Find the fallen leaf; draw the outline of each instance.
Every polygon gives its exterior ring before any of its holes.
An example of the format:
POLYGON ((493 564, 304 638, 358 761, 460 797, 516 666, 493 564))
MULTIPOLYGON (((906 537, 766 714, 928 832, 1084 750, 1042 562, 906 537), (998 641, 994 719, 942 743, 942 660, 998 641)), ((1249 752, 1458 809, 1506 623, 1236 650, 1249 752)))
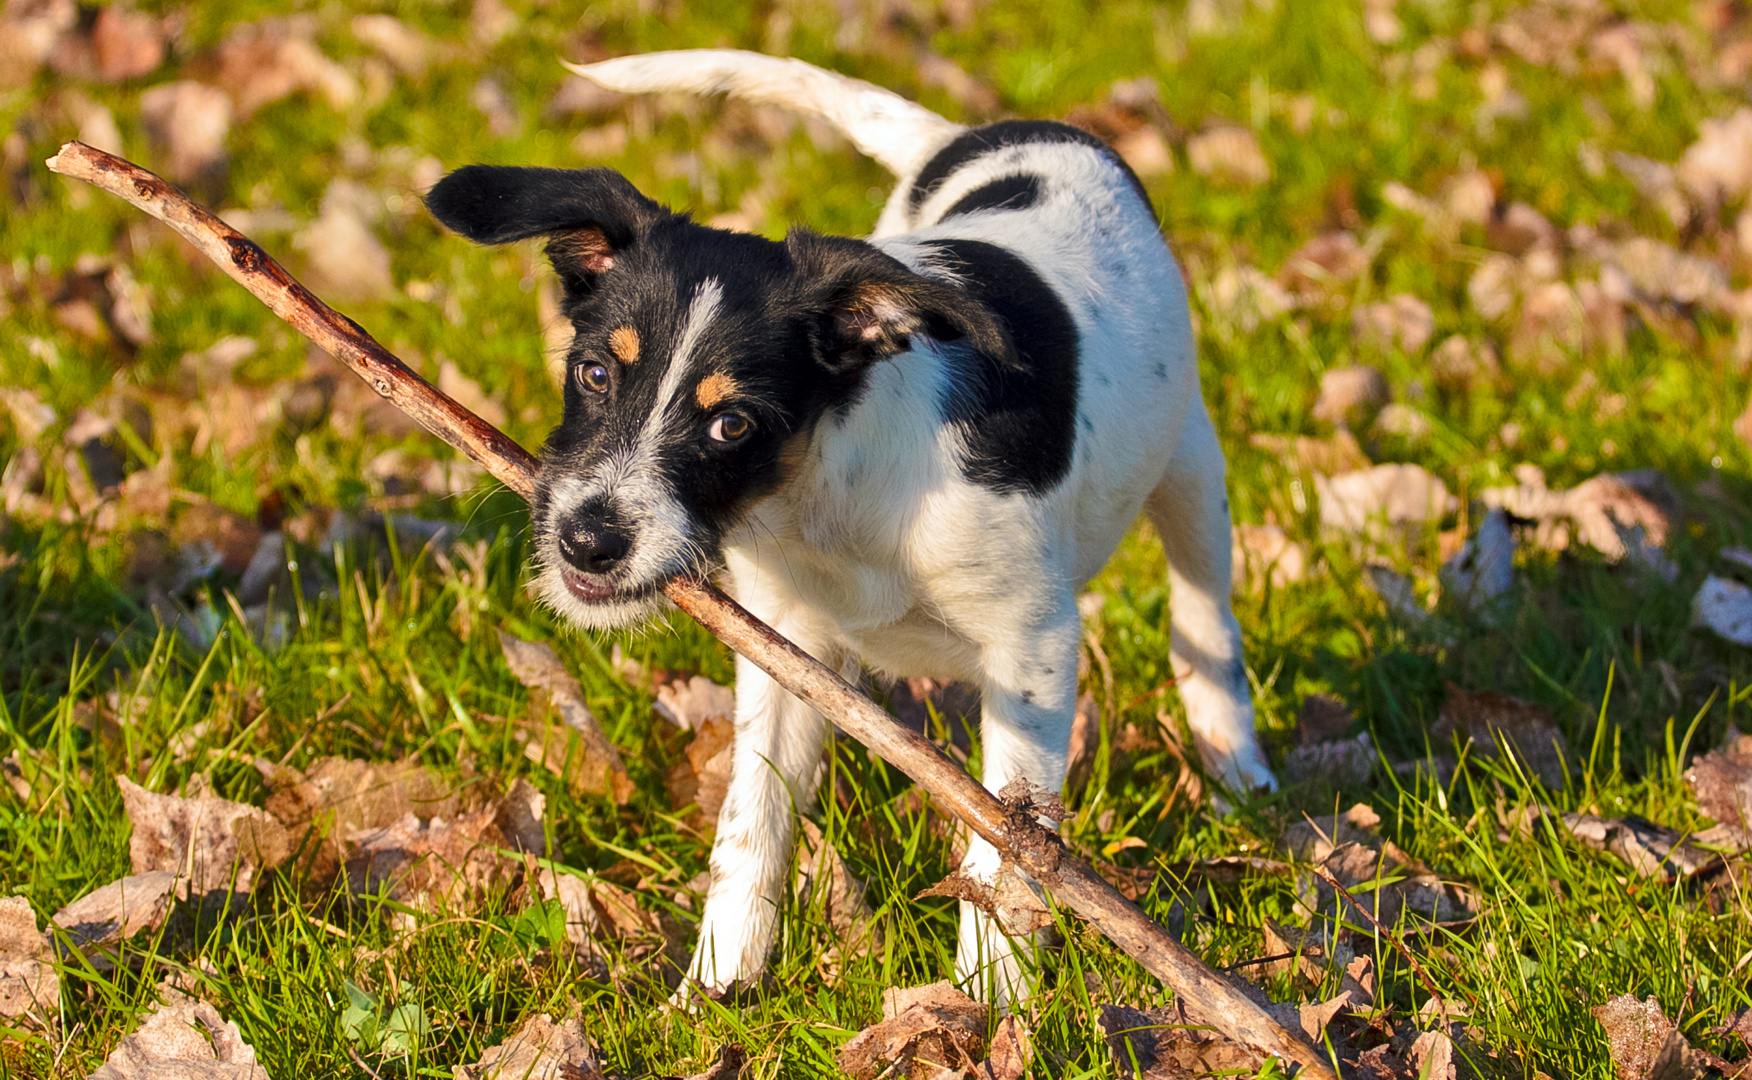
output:
POLYGON ((875 1080, 880 1076, 903 1076, 913 1080, 927 1080, 945 1069, 966 1072, 984 1055, 987 1007, 974 1001, 947 981, 924 986, 886 989, 883 994, 883 1021, 858 1033, 841 1048, 837 1056, 838 1067, 856 1080, 875 1080))
POLYGON ((1362 531, 1378 521, 1393 526, 1419 527, 1436 523, 1454 507, 1456 501, 1441 481, 1420 466, 1409 464, 1389 464, 1327 477, 1316 475, 1314 479, 1322 524, 1328 527, 1353 532, 1362 531))
POLYGON ((1343 294, 1345 288, 1366 272, 1372 260, 1370 252, 1349 231, 1335 231, 1322 234, 1307 242, 1289 256, 1277 274, 1277 281, 1304 303, 1314 303, 1343 294))
POLYGON ((1752 109, 1741 107, 1724 119, 1702 119, 1698 124, 1699 138, 1685 150, 1674 170, 1675 177, 1691 196, 1706 207, 1719 206, 1752 191, 1752 109))
POLYGON ((123 1038, 104 1063, 90 1076, 93 1080, 268 1080, 268 1075, 234 1023, 225 1020, 206 1002, 186 1000, 158 1007, 145 1018, 133 1033, 123 1038))
POLYGON ((1559 819, 1567 832, 1588 846, 1618 856, 1639 876, 1669 879, 1688 877, 1715 861, 1712 854, 1686 841, 1683 834, 1634 815, 1612 818, 1580 813, 1563 813, 1559 819))
POLYGON ((1503 509, 1514 517, 1535 522, 1534 544, 1549 551, 1565 551, 1573 539, 1602 553, 1609 561, 1616 562, 1628 557, 1670 580, 1676 569, 1661 550, 1670 532, 1670 514, 1652 494, 1665 486, 1658 475, 1602 473, 1569 490, 1547 489, 1541 472, 1529 469, 1517 471, 1518 486, 1485 488, 1476 496, 1486 507, 1503 509))
POLYGON ((1279 772, 1287 783, 1318 781, 1334 785, 1359 785, 1368 781, 1379 758, 1369 733, 1363 732, 1351 738, 1333 739, 1295 747, 1285 755, 1279 772))
POLYGON ((836 970, 844 958, 864 956, 881 950, 882 930, 867 902, 864 885, 849 871, 838 852, 813 821, 803 817, 799 823, 801 834, 793 891, 802 902, 812 908, 819 901, 827 924, 840 939, 830 951, 826 963, 836 970))
POLYGON ((1716 750, 1695 760, 1684 776, 1698 803, 1700 813, 1723 828, 1730 839, 1741 846, 1752 846, 1752 741, 1742 737, 1727 748, 1716 750))
POLYGON ((634 787, 618 749, 606 736, 598 719, 586 704, 580 684, 567 670, 552 647, 544 643, 528 642, 500 629, 499 635, 503 653, 514 676, 525 686, 543 693, 581 745, 576 753, 566 740, 556 745, 545 730, 539 732, 541 739, 525 745, 529 756, 589 793, 610 795, 619 806, 631 797, 634 787))
POLYGON ((59 1014, 59 975, 53 961, 53 954, 43 935, 38 932, 35 914, 28 900, 21 896, 0 899, 0 1017, 13 1018, 31 1017, 40 1023, 46 1023, 59 1014))
POLYGON ((734 1044, 724 1044, 719 1048, 717 1056, 711 1065, 704 1071, 688 1075, 684 1080, 738 1080, 746 1063, 746 1053, 741 1047, 734 1044))
POLYGON ((373 49, 404 75, 416 80, 423 78, 429 66, 443 51, 438 41, 395 17, 387 15, 359 15, 352 19, 350 26, 355 38, 373 49))
POLYGON ((1322 438, 1255 433, 1249 436, 1249 444, 1271 455, 1282 465, 1297 472, 1328 476, 1369 469, 1372 463, 1350 431, 1340 429, 1328 438, 1322 438))
POLYGON ((285 827, 299 856, 299 870, 313 890, 326 889, 347 858, 347 836, 363 830, 382 828, 410 814, 418 818, 454 818, 462 808, 454 791, 435 773, 409 760, 391 763, 369 763, 334 757, 319 758, 306 771, 257 761, 270 792, 263 807, 285 827))
POLYGON ((1567 743, 1546 709, 1534 703, 1493 691, 1469 692, 1451 683, 1429 737, 1435 745, 1445 745, 1456 739, 1473 744, 1473 751, 1492 758, 1508 751, 1517 763, 1550 789, 1560 789, 1567 774, 1567 743))
POLYGON ((151 793, 123 776, 116 777, 131 826, 130 855, 135 875, 170 870, 186 881, 190 893, 198 895, 221 890, 252 891, 260 873, 278 866, 291 852, 290 841, 282 824, 263 810, 212 796, 203 777, 190 782, 187 798, 151 793))
POLYGON ((1002 1018, 998 1023, 990 1045, 988 1060, 975 1069, 976 1080, 1024 1080, 1032 1053, 1032 1036, 1021 1018, 1012 1014, 1002 1018))
POLYGON ((1266 183, 1271 178, 1271 168, 1254 134, 1246 128, 1219 124, 1189 138, 1186 145, 1189 162, 1194 172, 1221 182, 1243 187, 1254 187, 1266 183))
POLYGON ((1305 578, 1307 572, 1308 557, 1300 544, 1290 539, 1282 529, 1273 525, 1240 524, 1232 529, 1232 584, 1236 587, 1261 586, 1268 581, 1273 589, 1282 589, 1305 578))
POLYGON ((1752 646, 1752 589, 1737 581, 1712 575, 1704 579, 1692 601, 1692 626, 1708 629, 1728 642, 1743 646, 1752 646))
POLYGON ((1172 174, 1175 167, 1174 155, 1166 139, 1155 127, 1145 125, 1115 139, 1113 146, 1128 166, 1141 177, 1147 178, 1172 174))
POLYGON ((456 1068, 456 1080, 604 1080, 601 1060, 578 1019, 574 1018, 556 1024, 548 1014, 542 1013, 529 1018, 502 1042, 487 1050, 475 1064, 456 1068))
POLYGON ((161 924, 169 911, 174 897, 177 875, 169 871, 155 871, 122 878, 69 903, 52 917, 52 922, 64 932, 75 949, 99 948, 115 944, 161 924))
POLYGON ((1652 995, 1640 1002, 1633 996, 1626 993, 1590 1010, 1607 1034, 1611 1058, 1620 1080, 1692 1080, 1711 1075, 1734 1075, 1738 1070, 1713 1054, 1692 1048, 1672 1020, 1665 1015, 1657 999, 1652 995))
POLYGON ((1385 351, 1396 350, 1408 354, 1419 353, 1429 341, 1435 330, 1435 318, 1429 305, 1417 297, 1409 294, 1397 294, 1385 301, 1363 305, 1356 309, 1353 316, 1353 332, 1361 346, 1385 351))
POLYGON ((47 60, 57 41, 78 23, 79 12, 73 0, 13 0, 0 9, 0 89, 26 86, 36 72, 47 60))
POLYGON ((384 300, 396 295, 388 249, 373 231, 371 220, 347 194, 350 182, 338 180, 331 184, 322 202, 320 215, 293 238, 293 246, 305 254, 314 288, 326 295, 357 302, 384 300))
POLYGON ((215 189, 221 184, 229 157, 225 145, 233 119, 232 102, 222 91, 202 83, 186 80, 151 87, 139 96, 142 121, 149 138, 162 154, 160 171, 177 182, 215 189))
POLYGON ((1225 266, 1211 281, 1207 295, 1207 307, 1221 328, 1237 334, 1252 334, 1261 326, 1275 321, 1295 308, 1296 299, 1274 280, 1254 266, 1225 266))
POLYGON ((1355 722, 1350 708, 1342 699, 1330 694, 1314 693, 1306 696, 1299 707, 1296 719, 1296 731, 1301 745, 1312 745, 1343 737, 1355 722))
POLYGON ((239 118, 247 118, 263 106, 298 92, 313 92, 324 98, 333 109, 345 109, 359 96, 358 84, 348 72, 322 54, 313 41, 315 26, 313 17, 269 18, 235 27, 218 49, 218 84, 234 101, 239 118))
MULTIPOLYGON (((1727 288, 1727 273, 1713 260, 1683 253, 1668 244, 1646 237, 1637 236, 1616 244, 1611 262, 1644 299, 1682 304, 1695 304, 1711 299, 1727 288)), ((1746 110, 1748 118, 1752 120, 1752 110, 1746 110)))
POLYGON ((99 77, 106 82, 117 82, 149 75, 163 63, 166 52, 164 30, 158 18, 118 4, 101 9, 92 26, 91 34, 92 46, 99 77))
POLYGON ((1311 412, 1314 420, 1355 431, 1366 431, 1382 408, 1391 400, 1391 390, 1384 375, 1376 368, 1368 366, 1352 366, 1327 370, 1322 376, 1317 400, 1311 412))
POLYGON ((388 825, 357 830, 346 837, 356 848, 346 862, 349 887, 358 895, 385 894, 398 902, 428 911, 457 910, 471 907, 491 893, 507 891, 521 881, 523 862, 499 853, 506 848, 541 855, 547 846, 540 825, 542 798, 526 781, 519 778, 505 798, 449 821, 436 817, 424 821, 409 812, 388 825))
POLYGON ((1051 912, 1031 882, 1012 863, 1002 864, 991 882, 982 881, 959 867, 936 884, 920 892, 918 897, 935 896, 948 897, 968 902, 993 917, 1005 934, 1018 937, 1029 936, 1053 924, 1051 912))
POLYGON ((1374 831, 1381 821, 1378 814, 1365 804, 1357 804, 1342 815, 1294 822, 1278 839, 1287 856, 1304 866, 1297 871, 1297 905, 1313 919, 1341 919, 1347 929, 1372 933, 1375 921, 1391 929, 1404 920, 1413 924, 1447 924, 1469 919, 1478 912, 1476 893, 1461 883, 1442 878, 1374 831))
POLYGON ((1471 339, 1460 335, 1453 335, 1443 340, 1432 352, 1429 359, 1430 372, 1438 387, 1457 393, 1465 393, 1496 382, 1501 376, 1500 364, 1494 348, 1487 341, 1471 339))
POLYGON ((463 374, 453 361, 445 360, 440 367, 438 378, 438 388, 465 407, 496 427, 503 427, 508 421, 508 415, 503 405, 486 394, 479 383, 463 374))
POLYGON ((1263 1056, 1195 1022, 1174 1007, 1144 1010, 1114 1005, 1102 1005, 1098 1021, 1117 1074, 1139 1080, 1178 1080, 1215 1074, 1256 1072, 1266 1063, 1263 1056))

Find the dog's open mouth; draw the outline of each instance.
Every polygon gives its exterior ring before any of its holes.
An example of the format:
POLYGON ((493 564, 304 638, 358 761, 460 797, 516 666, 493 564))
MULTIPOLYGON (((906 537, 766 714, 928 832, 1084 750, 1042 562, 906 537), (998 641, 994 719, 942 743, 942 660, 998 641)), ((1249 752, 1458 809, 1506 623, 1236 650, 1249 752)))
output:
POLYGON ((568 591, 577 599, 587 604, 600 605, 614 602, 644 600, 657 591, 657 586, 648 584, 632 587, 618 587, 609 581, 569 570, 562 571, 562 579, 568 591))

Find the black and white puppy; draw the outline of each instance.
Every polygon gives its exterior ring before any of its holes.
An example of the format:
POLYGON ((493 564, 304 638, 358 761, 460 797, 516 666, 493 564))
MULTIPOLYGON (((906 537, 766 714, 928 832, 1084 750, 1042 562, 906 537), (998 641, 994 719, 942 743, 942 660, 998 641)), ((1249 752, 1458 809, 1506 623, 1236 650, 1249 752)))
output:
MULTIPOLYGON (((1140 182, 1101 140, 1056 122, 1011 121, 969 130, 879 88, 792 60, 718 50, 651 54, 579 67, 576 72, 619 92, 724 92, 821 116, 902 179, 868 241, 793 231, 781 242, 704 227, 647 199, 614 171, 469 166, 443 179, 426 200, 441 222, 483 244, 545 236, 574 328, 562 421, 547 443, 534 517, 541 596, 583 627, 626 627, 659 611, 666 578, 726 568, 730 591, 754 613, 832 667, 969 681, 982 690, 983 781, 994 791, 1018 775, 1056 792, 1062 785, 1077 688, 1080 630, 1077 591, 1106 561, 1141 508, 1157 526, 1170 564, 1173 672, 1206 765, 1237 790, 1274 784, 1253 734, 1253 710, 1230 601, 1230 528, 1221 451, 1202 399, 1183 283, 1140 182)), ((719 820, 693 980, 714 991, 759 975, 769 950, 793 844, 793 814, 813 799, 826 723, 749 662, 739 661, 732 778, 719 820)), ((1012 940, 964 903, 956 969, 979 992, 1005 998, 1028 992, 1012 940)), ((994 849, 975 839, 963 869, 988 881, 1000 866, 994 849)))

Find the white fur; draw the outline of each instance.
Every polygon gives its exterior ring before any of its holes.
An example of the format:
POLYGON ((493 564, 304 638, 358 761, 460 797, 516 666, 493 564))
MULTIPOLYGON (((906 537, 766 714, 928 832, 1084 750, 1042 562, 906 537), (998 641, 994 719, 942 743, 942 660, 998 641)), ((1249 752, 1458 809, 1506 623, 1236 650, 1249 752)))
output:
MULTIPOLYGON (((1080 630, 1076 592, 1105 563, 1141 509, 1148 509, 1171 563, 1172 665, 1201 754, 1213 773, 1238 790, 1274 784, 1254 737, 1238 627, 1229 607, 1230 533, 1221 451, 1201 398, 1183 282, 1150 211, 1117 167, 1091 146, 1031 143, 990 153, 956 171, 913 213, 901 183, 881 215, 872 242, 921 273, 942 275, 928 242, 956 237, 992 242, 1023 257, 1068 307, 1080 333, 1079 418, 1070 474, 1043 495, 998 494, 962 478, 959 433, 939 420, 938 403, 955 370, 931 340, 875 366, 863 397, 839 422, 820 424, 789 483, 760 503, 724 546, 732 591, 750 610, 828 664, 969 681, 982 689, 983 782, 994 791, 1017 775, 1056 791, 1062 786, 1076 693, 1080 630), (1027 210, 938 217, 968 191, 1023 169, 1046 179, 1038 204, 1027 210)), ((765 964, 792 846, 793 814, 811 803, 825 722, 746 660, 738 662, 734 767, 712 855, 712 880, 691 977, 711 990, 756 976, 765 964)), ((623 90, 724 90, 821 114, 904 178, 961 129, 882 91, 799 63, 713 50, 638 57, 573 69, 623 90)), ((956 970, 979 991, 1006 1000, 1030 991, 1014 942, 965 904, 956 970)), ((963 867, 988 881, 999 866, 996 851, 976 838, 963 867)))

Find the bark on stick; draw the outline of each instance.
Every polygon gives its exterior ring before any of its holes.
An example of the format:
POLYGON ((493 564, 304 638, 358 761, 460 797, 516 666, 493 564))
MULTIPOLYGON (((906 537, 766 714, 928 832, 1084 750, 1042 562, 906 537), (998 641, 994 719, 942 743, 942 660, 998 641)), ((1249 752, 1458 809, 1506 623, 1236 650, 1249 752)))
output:
MULTIPOLYGON (((1174 939, 1062 844, 1025 805, 1003 803, 922 736, 903 726, 832 671, 760 621, 709 582, 675 578, 664 590, 675 604, 866 747, 914 779, 934 801, 996 847, 1009 860, 1047 886, 1056 902, 1088 920, 1226 1035, 1261 1052, 1300 1064, 1309 1080, 1337 1080, 1329 1061, 1174 939)), ((51 171, 84 181, 120 197, 176 230, 292 326, 352 369, 383 396, 438 436, 477 461, 496 479, 526 499, 533 495, 538 463, 522 447, 422 379, 351 320, 319 300, 254 243, 157 176, 120 158, 72 141, 46 162, 51 171)))

